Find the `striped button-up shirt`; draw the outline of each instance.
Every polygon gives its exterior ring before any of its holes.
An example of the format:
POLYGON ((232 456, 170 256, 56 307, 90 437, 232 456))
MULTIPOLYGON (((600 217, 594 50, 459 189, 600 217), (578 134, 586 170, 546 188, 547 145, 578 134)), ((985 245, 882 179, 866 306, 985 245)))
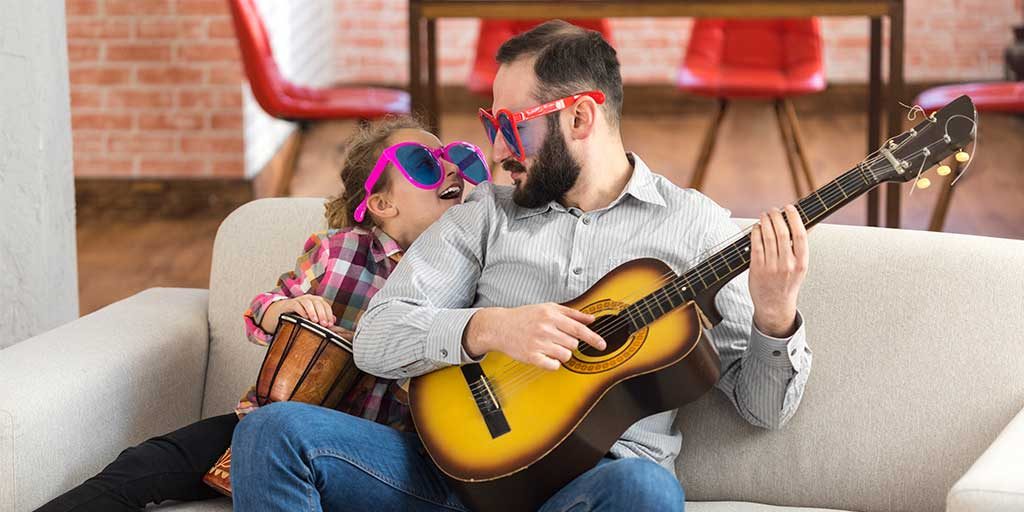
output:
MULTIPOLYGON (((321 296, 328 301, 337 320, 336 325, 350 331, 354 331, 372 296, 380 290, 402 256, 402 250, 395 240, 378 228, 367 229, 352 227, 315 233, 307 240, 293 270, 281 275, 275 289, 257 295, 244 315, 245 331, 250 341, 262 345, 269 344, 273 334, 265 332, 260 325, 268 306, 277 301, 309 294, 321 296)), ((395 394, 404 395, 395 381, 362 373, 338 406, 338 410, 407 431, 413 430, 407 405, 397 398, 395 394)), ((258 408, 255 387, 251 387, 242 397, 236 407, 236 413, 240 418, 258 408)))
MULTIPOLYGON (((650 257, 664 261, 678 274, 699 262, 701 257, 721 241, 736 237, 739 232, 728 211, 695 190, 678 188, 664 177, 651 172, 641 159, 630 153, 634 171, 622 194, 606 208, 585 212, 553 202, 535 209, 520 208, 512 200, 512 188, 485 183, 477 187, 463 205, 452 207, 413 244, 382 290, 374 297, 359 326, 354 343, 355 361, 364 371, 393 379, 420 375, 445 366, 468 362, 462 346, 463 331, 472 315, 482 307, 512 307, 545 302, 564 303, 584 293, 608 272, 628 260, 650 257)), ((799 313, 797 331, 787 339, 770 338, 757 330, 752 321, 753 309, 745 272, 720 289, 715 302, 724 320, 707 333, 720 355, 722 375, 716 386, 748 422, 764 428, 779 428, 796 412, 813 361, 799 313)), ((645 418, 632 425, 613 446, 611 454, 618 457, 643 456, 671 470, 681 445, 681 435, 674 427, 675 409, 645 418)))

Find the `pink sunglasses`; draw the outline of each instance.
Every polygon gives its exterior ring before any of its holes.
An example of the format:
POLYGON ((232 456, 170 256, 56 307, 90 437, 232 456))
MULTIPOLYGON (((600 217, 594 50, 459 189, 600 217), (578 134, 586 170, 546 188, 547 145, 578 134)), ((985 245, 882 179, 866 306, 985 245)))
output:
POLYGON ((476 185, 491 178, 491 174, 485 158, 480 148, 468 142, 457 141, 440 148, 432 148, 416 142, 404 142, 393 145, 384 150, 367 179, 364 186, 366 194, 354 213, 354 217, 357 222, 362 222, 365 218, 369 198, 375 186, 389 163, 394 164, 410 183, 422 189, 437 189, 444 181, 445 174, 441 158, 456 165, 459 173, 466 181, 476 185))

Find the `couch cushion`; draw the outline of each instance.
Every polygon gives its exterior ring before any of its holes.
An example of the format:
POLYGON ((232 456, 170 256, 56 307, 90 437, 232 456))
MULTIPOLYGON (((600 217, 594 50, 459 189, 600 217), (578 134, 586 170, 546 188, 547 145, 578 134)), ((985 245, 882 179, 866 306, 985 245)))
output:
MULTIPOLYGON (((802 406, 793 419, 779 432, 762 431, 745 423, 721 394, 711 393, 680 411, 684 442, 677 468, 688 497, 699 501, 736 500, 792 506, 814 506, 861 510, 940 510, 948 490, 1024 404, 1024 358, 1018 357, 1024 324, 1024 242, 981 237, 878 228, 820 225, 810 232, 811 267, 799 300, 815 361, 802 406)), ((241 391, 251 384, 265 350, 245 341, 240 316, 254 295, 271 287, 282 272, 291 268, 306 236, 325 227, 321 199, 270 199, 251 202, 233 213, 220 228, 215 245, 210 294, 211 351, 204 408, 205 417, 230 410, 241 391)))
POLYGON ((1024 317, 1024 242, 981 237, 904 230, 822 225, 810 233, 811 264, 799 301, 814 359, 803 402, 793 419, 777 433, 746 425, 720 393, 710 394, 681 410, 679 423, 684 444, 677 468, 688 497, 697 500, 744 500, 786 505, 819 506, 863 510, 942 510, 947 491, 1024 404, 1024 357, 1020 356, 1024 317))
MULTIPOLYGON (((755 503, 741 502, 694 502, 686 504, 686 510, 690 512, 842 512, 835 509, 805 508, 795 507, 779 507, 755 503)), ((187 503, 168 503, 161 506, 150 506, 146 510, 156 512, 226 512, 232 510, 231 503, 226 497, 213 500, 187 503)))
POLYGON ((836 509, 790 507, 776 506, 747 502, 722 501, 720 502, 687 502, 685 507, 687 512, 843 512, 836 509))
POLYGON ((216 498, 216 499, 194 502, 166 502, 160 505, 151 505, 145 509, 146 511, 159 512, 230 512, 232 509, 232 503, 230 499, 226 498, 216 498))
POLYGON ((273 288, 281 274, 294 268, 304 242, 312 233, 326 229, 322 199, 308 198, 274 198, 254 201, 242 206, 227 217, 220 227, 215 240, 210 282, 210 356, 203 412, 204 418, 230 412, 243 392, 253 385, 265 352, 264 348, 248 342, 244 334, 242 315, 255 295, 273 288))

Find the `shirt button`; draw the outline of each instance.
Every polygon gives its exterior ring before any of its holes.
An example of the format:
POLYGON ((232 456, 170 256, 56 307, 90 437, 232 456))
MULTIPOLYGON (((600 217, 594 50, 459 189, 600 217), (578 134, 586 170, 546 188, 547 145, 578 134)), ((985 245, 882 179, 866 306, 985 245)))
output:
POLYGON ((782 351, 776 350, 772 352, 773 357, 774 356, 780 356, 782 351))
POLYGON ((582 220, 583 224, 588 225, 592 222, 591 221, 590 217, 586 217, 586 216, 582 218, 582 220))
POLYGON ((448 355, 448 351, 445 349, 441 349, 440 352, 442 357, 447 357, 448 355))
POLYGON ((582 272, 582 268, 578 267, 577 267, 573 269, 573 274, 578 275, 580 275, 582 272))

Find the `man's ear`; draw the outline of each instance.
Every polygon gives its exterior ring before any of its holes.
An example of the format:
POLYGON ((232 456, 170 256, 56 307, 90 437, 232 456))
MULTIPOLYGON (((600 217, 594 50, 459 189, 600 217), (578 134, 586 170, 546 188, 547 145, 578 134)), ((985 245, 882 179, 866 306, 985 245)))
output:
POLYGON ((367 202, 368 211, 377 219, 386 219, 395 217, 398 213, 398 209, 390 200, 386 193, 374 193, 369 198, 367 202))
POLYGON ((571 122, 570 127, 570 136, 574 139, 578 140, 587 138, 594 130, 596 121, 598 116, 602 115, 598 105, 594 100, 588 97, 584 97, 579 100, 573 105, 571 122))

